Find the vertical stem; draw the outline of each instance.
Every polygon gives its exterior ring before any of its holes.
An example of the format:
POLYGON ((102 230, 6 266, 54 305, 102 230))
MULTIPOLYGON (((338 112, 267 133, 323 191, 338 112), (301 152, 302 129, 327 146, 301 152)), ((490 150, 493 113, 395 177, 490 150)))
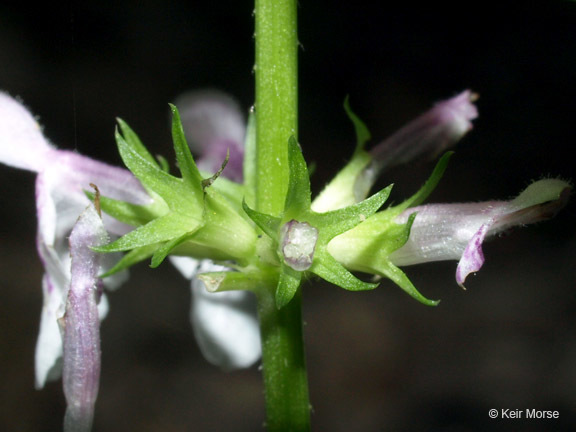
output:
MULTIPOLYGON (((284 209, 289 176, 288 161, 288 141, 291 136, 297 137, 297 23, 296 0, 255 0, 256 38, 255 74, 256 78, 256 99, 255 103, 256 117, 256 208, 261 212, 280 217, 284 209)), ((279 310, 276 307, 274 287, 265 287, 258 295, 258 309, 262 336, 263 366, 267 416, 266 426, 269 432, 284 431, 310 431, 310 409, 302 332, 301 297, 299 291, 288 305, 279 310)))
POLYGON ((256 44, 255 66, 256 88, 256 158, 257 162, 256 207, 259 211, 277 216, 282 212, 288 184, 288 164, 287 147, 288 139, 293 135, 297 138, 297 23, 296 0, 255 0, 255 14, 256 24, 255 34, 256 44))
POLYGON ((310 431, 310 408, 302 333, 301 299, 300 290, 286 306, 279 310, 276 307, 274 291, 264 290, 258 295, 258 309, 260 320, 262 339, 263 364, 267 417, 266 428, 268 432, 286 431, 301 432, 310 431))

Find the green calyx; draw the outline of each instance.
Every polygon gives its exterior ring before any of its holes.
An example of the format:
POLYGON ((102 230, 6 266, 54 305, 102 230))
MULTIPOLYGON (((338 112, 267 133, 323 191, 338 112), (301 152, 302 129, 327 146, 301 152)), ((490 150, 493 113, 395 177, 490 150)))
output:
MULTIPOLYGON (((377 211, 386 200, 390 192, 391 187, 386 188, 362 202, 324 213, 317 213, 311 209, 311 196, 308 170, 300 148, 295 139, 291 138, 288 145, 289 169, 289 184, 283 212, 279 218, 252 210, 245 202, 242 207, 249 216, 271 241, 270 246, 276 253, 281 270, 276 290, 276 304, 278 308, 285 306, 295 295, 305 272, 313 273, 325 280, 348 290, 355 291, 373 289, 378 284, 364 282, 357 278, 350 272, 328 252, 328 243, 334 238, 359 225, 377 211), (312 227, 317 233, 310 265, 304 270, 298 270, 299 266, 285 253, 288 240, 286 238, 286 225, 294 222, 312 227)), ((314 232, 308 228, 306 232, 314 232)))
POLYGON ((437 305, 439 301, 426 299, 415 287, 403 271, 392 263, 388 257, 407 242, 412 224, 417 217, 417 213, 413 213, 404 224, 399 224, 394 221, 404 210, 421 204, 432 192, 440 180, 448 164, 452 152, 447 152, 438 162, 431 175, 419 191, 399 205, 390 207, 373 215, 360 225, 332 240, 328 247, 329 252, 339 261, 349 269, 373 274, 389 278, 413 298, 426 305, 433 306, 437 305))
POLYGON ((315 199, 312 203, 312 209, 318 212, 323 212, 347 206, 358 202, 364 199, 367 195, 372 183, 365 176, 367 168, 372 161, 371 155, 364 150, 365 143, 372 137, 369 130, 359 117, 353 112, 349 104, 348 97, 344 102, 344 108, 347 115, 353 124, 356 136, 356 147, 353 155, 351 159, 346 165, 322 191, 315 199))
POLYGON ((351 110, 346 100, 345 109, 356 130, 357 146, 351 160, 328 185, 316 200, 312 203, 308 168, 296 139, 290 138, 287 148, 289 176, 285 202, 280 215, 271 215, 253 209, 255 184, 254 119, 249 120, 244 167, 245 184, 239 184, 220 176, 225 168, 227 158, 216 173, 203 173, 199 171, 186 142, 178 111, 173 105, 172 135, 180 177, 172 176, 164 159, 156 160, 146 149, 134 131, 123 120, 118 120, 117 144, 124 163, 140 181, 152 199, 150 205, 142 206, 100 197, 103 211, 136 229, 107 245, 94 249, 100 252, 128 252, 104 277, 151 257, 151 266, 156 267, 170 254, 222 261, 237 271, 208 273, 200 276, 210 291, 246 289, 256 291, 264 287, 276 286, 275 301, 278 309, 288 304, 297 292, 302 280, 313 274, 346 290, 357 291, 374 289, 378 284, 360 280, 350 271, 357 271, 391 279, 412 297, 427 305, 437 305, 437 301, 426 299, 413 285, 404 272, 389 260, 390 255, 405 244, 409 237, 412 224, 417 216, 416 212, 402 225, 394 221, 405 209, 421 204, 435 188, 447 166, 451 152, 441 158, 429 179, 417 193, 400 204, 378 212, 389 196, 392 185, 365 199, 372 180, 363 181, 371 166, 372 156, 363 149, 370 135, 365 125, 351 110))
POLYGON ((241 215, 238 192, 243 190, 242 186, 228 180, 218 178, 227 161, 218 172, 207 178, 198 170, 185 138, 177 107, 171 105, 172 115, 172 135, 177 163, 182 177, 175 177, 168 173, 167 164, 157 161, 146 149, 138 137, 124 121, 118 120, 119 128, 116 132, 116 140, 120 154, 127 168, 138 178, 153 200, 149 206, 140 206, 105 198, 101 200, 103 210, 120 221, 137 228, 110 244, 94 249, 100 252, 110 252, 129 251, 107 275, 117 272, 152 256, 151 267, 157 267, 169 253, 221 260, 247 261, 252 254, 255 246, 256 234, 249 221, 241 215), (220 187, 220 182, 229 187, 220 187), (221 193, 224 188, 228 193, 221 193))

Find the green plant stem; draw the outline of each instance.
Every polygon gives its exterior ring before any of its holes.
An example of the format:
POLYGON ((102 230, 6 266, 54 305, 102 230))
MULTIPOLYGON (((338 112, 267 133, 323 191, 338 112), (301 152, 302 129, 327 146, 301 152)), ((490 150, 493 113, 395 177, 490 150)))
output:
MULTIPOLYGON (((289 178, 288 157, 288 142, 291 136, 297 137, 297 0, 255 0, 255 25, 256 52, 255 59, 256 95, 255 107, 256 117, 256 166, 255 203, 257 211, 279 217, 284 210, 289 178)), ((266 425, 268 432, 285 431, 310 431, 310 410, 302 331, 301 300, 300 291, 283 309, 277 310, 275 298, 275 285, 262 288, 258 295, 258 308, 262 339, 262 355, 267 417, 266 425)))
POLYGON ((283 209, 288 183, 288 141, 291 136, 297 137, 297 48, 298 50, 296 0, 255 0, 255 29, 256 49, 255 62, 256 96, 255 108, 256 112, 256 160, 258 176, 256 182, 256 209, 264 213, 279 216, 283 209))
POLYGON ((302 333, 301 299, 300 290, 286 306, 279 310, 276 306, 274 291, 264 290, 258 295, 258 309, 260 320, 262 338, 263 364, 267 417, 266 426, 267 432, 288 431, 298 432, 310 430, 310 408, 302 333))

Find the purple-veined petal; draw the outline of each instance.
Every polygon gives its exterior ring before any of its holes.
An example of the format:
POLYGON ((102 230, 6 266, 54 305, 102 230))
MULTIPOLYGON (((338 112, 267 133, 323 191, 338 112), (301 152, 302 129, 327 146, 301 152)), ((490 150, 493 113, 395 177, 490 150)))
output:
POLYGON ((100 217, 91 204, 81 215, 73 229, 70 236, 71 270, 71 281, 66 303, 63 331, 63 383, 67 406, 64 427, 65 432, 80 431, 90 431, 92 423, 94 408, 98 392, 101 361, 98 303, 101 295, 101 280, 97 277, 101 270, 100 255, 89 248, 108 243, 108 237, 100 217))
POLYGON ((226 370, 230 370, 249 367, 259 359, 261 354, 259 325, 257 320, 255 299, 252 293, 247 291, 231 291, 212 293, 208 292, 203 282, 194 276, 198 273, 230 270, 226 267, 214 264, 209 260, 198 261, 192 258, 171 256, 171 261, 181 272, 185 277, 192 280, 191 285, 192 298, 191 319, 196 340, 205 358, 210 362, 226 370))
POLYGON ((55 148, 50 145, 43 135, 40 126, 27 109, 18 101, 4 93, 0 91, 0 162, 13 167, 39 172, 49 164, 56 152, 55 148))
POLYGON ((478 271, 483 265, 485 260, 482 245, 486 235, 490 227, 491 223, 484 223, 472 237, 468 243, 457 266, 456 275, 456 282, 464 289, 464 282, 468 274, 478 271))
POLYGON ((396 218, 396 222, 405 224, 410 214, 417 212, 408 240, 405 245, 390 255, 389 259, 397 266, 402 266, 434 261, 451 260, 459 260, 456 279, 462 287, 467 275, 480 269, 484 261, 482 246, 484 240, 515 226, 521 226, 547 219, 554 216, 567 202, 571 187, 567 182, 555 179, 545 179, 533 183, 516 198, 510 201, 493 201, 481 203, 451 204, 437 204, 425 205, 408 209, 396 218))
POLYGON ((438 103, 432 108, 409 123, 370 151, 378 171, 397 165, 405 163, 422 156, 434 157, 455 144, 473 127, 471 121, 479 115, 473 102, 478 96, 469 90, 465 90, 455 97, 438 103))
POLYGON ((196 162, 199 168, 213 173, 219 170, 229 149, 229 161, 222 175, 234 181, 242 181, 242 168, 244 152, 245 124, 244 117, 236 101, 224 93, 212 90, 205 90, 187 93, 179 97, 175 104, 179 109, 180 115, 187 140, 193 151, 200 155, 196 162))

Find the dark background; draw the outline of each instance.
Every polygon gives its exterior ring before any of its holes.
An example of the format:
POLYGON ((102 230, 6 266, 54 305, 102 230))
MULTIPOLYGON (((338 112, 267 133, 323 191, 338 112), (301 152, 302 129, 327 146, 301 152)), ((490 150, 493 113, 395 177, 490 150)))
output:
MULTIPOLYGON (((455 262, 429 264, 406 269, 424 296, 443 299, 438 308, 428 308, 412 300, 388 281, 370 293, 351 293, 323 284, 305 287, 304 309, 314 428, 318 431, 376 431, 573 430, 576 417, 576 243, 573 200, 553 221, 522 229, 485 245, 486 265, 461 291, 454 280, 455 262), (488 420, 489 408, 560 410, 560 420, 528 422, 488 420)), ((480 94, 475 130, 462 141, 445 177, 430 201, 446 202, 512 198, 532 180, 547 176, 576 179, 572 154, 576 136, 576 2, 516 2, 513 8, 470 5, 422 9, 385 6, 363 1, 345 2, 313 1, 300 4, 300 140, 307 158, 318 163, 312 181, 317 191, 353 151, 354 132, 341 107, 345 95, 371 129, 375 143, 436 102, 469 87, 480 94)), ((113 142, 114 117, 124 117, 153 151, 171 157, 167 104, 184 91, 211 86, 232 93, 247 110, 253 101, 253 7, 250 2, 106 1, 51 3, 4 2, 0 4, 0 88, 22 99, 38 115, 48 137, 59 146, 117 164, 121 163, 113 142)), ((189 293, 186 282, 168 265, 154 271, 141 264, 123 288, 110 295, 111 311, 102 326, 103 369, 94 431, 255 431, 263 429, 264 410, 259 368, 224 374, 201 358, 188 321, 189 293)), ((42 301, 40 285, 42 270, 34 250, 35 227, 33 174, 0 166, 0 431, 59 431, 65 407, 60 381, 36 392, 33 387, 34 350, 42 301)), ((379 186, 395 182, 394 200, 408 196, 424 181, 434 164, 426 163, 389 171, 379 186)))

